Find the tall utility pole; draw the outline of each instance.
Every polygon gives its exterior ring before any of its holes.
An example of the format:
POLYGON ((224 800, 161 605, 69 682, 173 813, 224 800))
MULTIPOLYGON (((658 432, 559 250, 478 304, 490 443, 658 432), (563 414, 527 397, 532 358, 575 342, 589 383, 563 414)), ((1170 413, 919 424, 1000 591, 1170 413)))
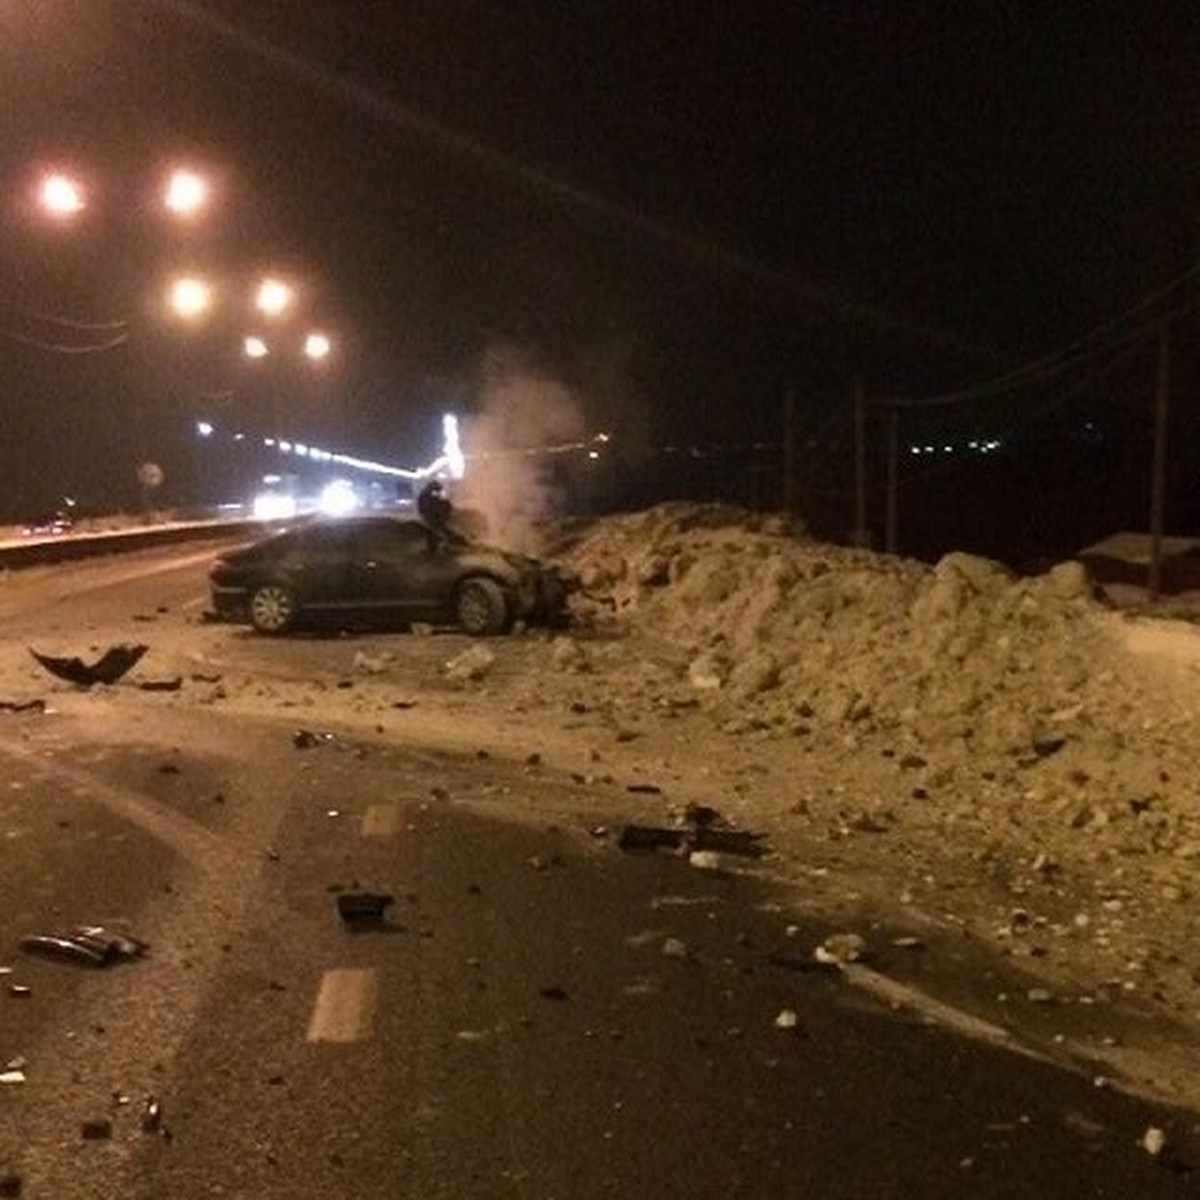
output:
POLYGON ((887 455, 887 483, 885 533, 885 552, 895 555, 898 551, 899 420, 899 408, 893 404, 888 414, 887 455))
POLYGON ((854 388, 855 492, 855 517, 851 540, 854 545, 865 548, 869 545, 870 537, 867 522, 866 445, 866 400, 861 376, 855 376, 854 388))
POLYGON ((783 446, 782 509, 787 514, 794 515, 797 507, 796 484, 796 442, 795 419, 795 390, 789 387, 784 391, 783 426, 783 446))
POLYGON ((1151 600, 1157 600, 1161 590, 1163 528, 1165 503, 1165 486, 1170 382, 1169 367, 1169 325, 1165 320, 1159 330, 1157 375, 1155 395, 1153 457, 1152 466, 1150 522, 1151 548, 1148 578, 1148 587, 1151 600))

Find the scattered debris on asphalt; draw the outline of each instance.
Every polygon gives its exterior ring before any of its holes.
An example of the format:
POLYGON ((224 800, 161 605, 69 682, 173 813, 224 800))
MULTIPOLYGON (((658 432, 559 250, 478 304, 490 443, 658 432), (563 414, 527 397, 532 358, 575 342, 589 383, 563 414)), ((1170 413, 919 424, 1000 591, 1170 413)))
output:
POLYGON ((840 933, 830 935, 814 950, 814 957, 818 963, 837 965, 860 961, 866 952, 866 943, 863 937, 855 933, 840 933))
POLYGON ((36 698, 24 701, 0 700, 0 711, 13 713, 34 712, 44 713, 46 709, 46 702, 42 699, 36 698))
POLYGON ((774 1020, 774 1026, 779 1029, 784 1030, 793 1030, 797 1028, 798 1024, 798 1015, 794 1010, 786 1008, 781 1010, 774 1020))
POLYGON ((724 861, 718 852, 711 850, 694 850, 689 853, 688 858, 689 865, 697 869, 718 872, 724 869, 724 861))
POLYGON ((496 654, 483 645, 474 645, 446 663, 445 671, 448 678, 458 682, 470 682, 482 680, 490 671, 496 662, 496 654))
POLYGON ((143 1105, 141 1120, 141 1128, 143 1132, 157 1134, 169 1139, 170 1134, 164 1122, 161 1102, 152 1095, 147 1097, 143 1105))
POLYGON ((23 1180, 21 1176, 8 1170, 0 1174, 0 1197, 11 1198, 20 1196, 23 1188, 23 1180))
POLYGON ((1143 1135, 1139 1143, 1142 1149, 1153 1157, 1157 1158, 1161 1156, 1167 1148, 1167 1139, 1164 1130, 1158 1127, 1149 1126, 1143 1135))
POLYGON ((88 664, 78 657, 62 658, 43 654, 30 648, 30 652, 34 659, 49 672, 57 677, 84 687, 100 684, 111 685, 127 673, 149 649, 148 645, 129 643, 112 646, 95 662, 88 664))
POLYGON ((95 1118, 83 1122, 81 1128, 81 1134, 84 1140, 108 1140, 112 1138, 113 1132, 112 1122, 107 1118, 95 1118))
POLYGON ((347 892, 338 895, 336 903, 339 915, 343 922, 354 927, 363 928, 378 926, 384 923, 386 910, 394 904, 394 896, 386 893, 360 892, 347 892))
POLYGON ((19 943, 21 949, 29 954, 58 959, 95 967, 107 967, 120 962, 143 957, 149 946, 138 939, 111 931, 100 926, 81 926, 70 930, 26 936, 19 943))
POLYGON ((26 1080, 25 1070, 26 1060, 21 1056, 8 1061, 0 1072, 0 1085, 8 1085, 23 1084, 26 1080))
POLYGON ((184 684, 181 675, 162 679, 141 681, 138 686, 141 690, 149 692, 179 692, 184 684))
POLYGON ((294 747, 301 750, 314 748, 332 743, 336 740, 335 735, 329 732, 318 733, 307 729, 299 729, 293 734, 292 741, 294 747))
POLYGON ((562 987, 557 985, 543 986, 539 990, 539 994, 541 998, 548 1000, 560 1002, 564 1002, 570 999, 569 993, 562 987))
POLYGON ((625 850, 654 849, 667 849, 678 852, 691 851, 715 851, 748 857, 760 857, 767 852, 762 843, 765 835, 760 833, 701 825, 697 827, 683 828, 660 827, 631 824, 623 827, 618 839, 618 846, 625 850))

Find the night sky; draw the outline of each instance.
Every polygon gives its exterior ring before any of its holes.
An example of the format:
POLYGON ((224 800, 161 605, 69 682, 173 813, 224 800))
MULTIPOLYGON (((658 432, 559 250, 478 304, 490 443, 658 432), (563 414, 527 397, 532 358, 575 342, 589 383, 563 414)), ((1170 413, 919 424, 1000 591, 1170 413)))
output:
MULTIPOLYGON (((49 480, 105 501, 129 482, 131 459, 180 453, 166 443, 200 414, 251 426, 272 405, 286 405, 299 434, 410 463, 435 449, 438 414, 450 404, 470 413, 487 350, 509 345, 576 392, 589 424, 647 449, 693 441, 779 441, 782 392, 794 389, 802 432, 815 438, 846 405, 856 373, 873 395, 930 395, 974 384, 1067 344, 1192 269, 1200 208, 1200 15, 1193 4, 1130 6, 1121 21, 1095 17, 1117 6, 856 2, 745 4, 437 0, 13 0, 0 6, 0 156, 7 201, 0 265, 0 359, 8 510, 45 503, 49 480), (233 296, 266 267, 303 282, 305 315, 338 337, 336 357, 317 374, 281 360, 254 375, 236 353, 243 317, 226 310, 201 330, 182 330, 163 317, 160 282, 180 264, 215 273, 233 296), (202 228, 173 233, 154 211, 150 193, 164 166, 182 159, 215 172, 219 202, 202 228), (80 171, 98 190, 72 229, 50 228, 28 205, 38 170, 57 163, 80 171), (103 353, 64 353, 103 340, 110 322, 127 322, 128 339, 103 353)), ((1109 410, 1152 389, 1152 351, 1106 383, 1109 410)), ((1055 396, 1009 397, 985 415, 1009 426, 1055 396)), ((1193 340, 1194 321, 1180 320, 1176 342, 1193 340)), ((938 415, 970 424, 976 412, 938 415)))

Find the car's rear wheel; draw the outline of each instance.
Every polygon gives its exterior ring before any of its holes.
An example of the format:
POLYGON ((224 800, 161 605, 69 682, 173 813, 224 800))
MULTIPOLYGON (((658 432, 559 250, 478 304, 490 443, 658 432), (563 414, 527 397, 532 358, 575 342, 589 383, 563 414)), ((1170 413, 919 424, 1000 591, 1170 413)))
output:
POLYGON ((286 633, 296 624, 297 606, 294 593, 287 586, 277 583, 266 583, 253 590, 249 602, 249 618, 254 629, 263 634, 274 636, 286 633))
POLYGON ((503 588, 492 579, 478 577, 465 580, 458 588, 455 599, 455 614, 458 626, 465 632, 473 636, 488 636, 502 632, 507 626, 509 618, 509 604, 503 588))

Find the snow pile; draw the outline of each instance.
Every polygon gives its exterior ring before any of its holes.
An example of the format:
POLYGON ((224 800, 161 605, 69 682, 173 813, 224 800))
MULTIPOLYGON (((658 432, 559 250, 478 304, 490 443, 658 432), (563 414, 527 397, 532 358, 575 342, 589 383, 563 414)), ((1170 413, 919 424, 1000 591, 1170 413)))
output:
POLYGON ((826 736, 850 751, 875 742, 915 762, 939 758, 944 777, 1001 778, 1037 765, 1039 793, 1098 797, 1097 776, 1108 780, 1102 791, 1120 805, 1164 792, 1164 759, 1185 756, 1176 734, 1190 713, 1169 713, 1125 679, 1126 654, 1111 634, 1116 616, 1095 600, 1085 568, 1070 561, 1035 579, 1018 579, 997 563, 955 552, 933 566, 809 540, 785 521, 728 507, 674 504, 559 531, 552 552, 578 572, 597 620, 610 612, 628 634, 656 640, 678 653, 681 674, 716 716, 767 736, 826 736))

